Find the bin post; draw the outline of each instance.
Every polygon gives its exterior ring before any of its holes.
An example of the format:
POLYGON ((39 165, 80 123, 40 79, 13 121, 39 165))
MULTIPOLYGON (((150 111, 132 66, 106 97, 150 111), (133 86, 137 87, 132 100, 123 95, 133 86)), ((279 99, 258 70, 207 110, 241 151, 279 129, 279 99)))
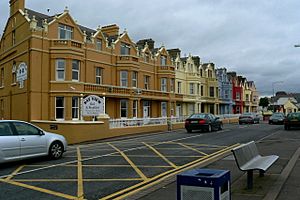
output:
POLYGON ((231 200, 230 187, 230 171, 226 170, 202 169, 195 169, 193 170, 187 171, 177 175, 177 200, 201 199, 202 200, 231 200))

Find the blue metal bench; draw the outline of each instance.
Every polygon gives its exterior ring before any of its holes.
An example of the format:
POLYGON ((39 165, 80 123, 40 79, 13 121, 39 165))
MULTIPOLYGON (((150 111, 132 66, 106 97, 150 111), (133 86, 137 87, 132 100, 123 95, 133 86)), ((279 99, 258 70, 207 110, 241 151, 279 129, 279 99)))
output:
POLYGON ((259 155, 258 150, 254 141, 245 144, 243 144, 233 149, 232 150, 234 156, 238 167, 241 171, 247 171, 247 188, 252 190, 253 186, 253 171, 255 170, 259 170, 259 173, 260 177, 263 177, 266 170, 268 170, 271 165, 280 157, 276 155, 263 156, 259 155))

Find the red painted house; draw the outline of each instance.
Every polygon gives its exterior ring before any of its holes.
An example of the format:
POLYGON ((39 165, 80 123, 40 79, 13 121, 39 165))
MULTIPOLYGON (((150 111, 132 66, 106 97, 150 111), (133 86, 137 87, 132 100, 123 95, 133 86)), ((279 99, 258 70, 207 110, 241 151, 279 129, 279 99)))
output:
POLYGON ((245 78, 241 77, 243 76, 238 76, 237 77, 236 72, 228 72, 228 75, 231 81, 233 89, 232 87, 233 110, 232 113, 236 114, 243 113, 243 89, 242 84, 244 80, 245 82, 245 78))

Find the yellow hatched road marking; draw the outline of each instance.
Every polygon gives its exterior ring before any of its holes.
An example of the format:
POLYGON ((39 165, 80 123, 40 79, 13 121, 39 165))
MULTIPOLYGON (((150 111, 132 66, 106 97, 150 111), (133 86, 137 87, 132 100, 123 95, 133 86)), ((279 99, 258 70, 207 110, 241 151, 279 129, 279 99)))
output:
POLYGON ((8 176, 5 180, 9 180, 13 178, 13 176, 14 176, 26 166, 24 165, 22 165, 16 169, 13 173, 8 176))
POLYGON ((208 144, 203 144, 189 143, 183 143, 186 145, 197 146, 201 147, 216 148, 226 148, 227 146, 212 145, 208 144))
POLYGON ((204 155, 206 155, 204 156, 209 155, 205 153, 196 149, 186 145, 182 143, 177 143, 180 145, 186 148, 199 153, 204 155))
POLYGON ((58 192, 53 191, 41 188, 34 186, 29 185, 22 183, 10 180, 0 179, 0 182, 2 182, 17 186, 33 190, 40 192, 45 193, 56 196, 61 197, 67 199, 77 199, 77 197, 65 194, 58 192))
MULTIPOLYGON (((23 182, 76 182, 79 180, 77 179, 14 179, 14 181, 23 182)), ((143 181, 143 179, 139 178, 129 178, 115 179, 111 178, 113 179, 83 179, 83 181, 88 182, 102 182, 119 181, 143 181)))
POLYGON ((77 166, 78 178, 77 176, 78 182, 77 195, 79 199, 83 199, 84 194, 83 191, 83 182, 82 167, 82 161, 80 149, 81 148, 77 147, 77 156, 78 160, 77 162, 77 166))
POLYGON ((176 169, 173 169, 158 175, 149 179, 145 182, 142 182, 125 189, 112 194, 105 197, 101 198, 101 200, 109 200, 113 199, 116 200, 120 200, 146 188, 148 188, 153 185, 157 184, 165 179, 175 175, 176 174, 188 169, 193 168, 201 164, 209 161, 214 159, 223 154, 225 154, 231 151, 231 149, 240 145, 239 143, 233 145, 220 150, 209 155, 203 157, 199 159, 186 164, 176 169))
MULTIPOLYGON (((167 157, 182 158, 197 158, 202 156, 190 156, 174 155, 167 155, 169 156, 164 156, 167 157)), ((155 158, 158 156, 156 155, 126 155, 131 157, 135 157, 140 158, 138 157, 147 158, 155 158)), ((112 157, 119 157, 122 155, 112 155, 112 157)))
POLYGON ((168 163, 170 164, 170 166, 174 167, 172 168, 177 168, 177 166, 166 158, 166 157, 156 150, 155 148, 144 142, 142 143, 145 145, 153 151, 160 157, 168 163))
POLYGON ((109 145, 121 154, 122 156, 132 167, 140 176, 143 180, 147 180, 148 179, 136 165, 130 160, 124 152, 120 150, 116 147, 113 145, 109 143, 106 143, 109 145))

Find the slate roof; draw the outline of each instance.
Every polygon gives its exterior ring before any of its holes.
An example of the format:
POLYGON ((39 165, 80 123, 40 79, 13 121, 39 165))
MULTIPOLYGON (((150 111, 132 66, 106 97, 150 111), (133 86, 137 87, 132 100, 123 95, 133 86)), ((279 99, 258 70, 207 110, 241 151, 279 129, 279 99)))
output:
MULTIPOLYGON (((34 15, 37 21, 37 25, 40 27, 42 27, 43 20, 45 20, 46 19, 49 24, 53 19, 54 21, 55 15, 54 16, 50 16, 34 11, 30 9, 26 9, 28 8, 24 9, 26 10, 28 14, 30 19, 34 18, 33 17, 34 15)), ((58 14, 58 16, 60 15, 62 14, 58 14)))
MULTIPOLYGON (((37 25, 40 27, 42 27, 43 20, 45 20, 46 19, 48 23, 49 23, 54 20, 54 19, 56 15, 53 16, 51 16, 34 11, 26 8, 28 14, 30 19, 32 19, 34 15, 37 21, 37 25)), ((78 26, 81 30, 83 32, 85 31, 87 35, 87 39, 89 39, 92 33, 98 32, 95 30, 91 29, 81 25, 76 24, 78 25, 78 26)), ((58 17, 64 13, 59 13, 61 14, 57 14, 58 17)))

